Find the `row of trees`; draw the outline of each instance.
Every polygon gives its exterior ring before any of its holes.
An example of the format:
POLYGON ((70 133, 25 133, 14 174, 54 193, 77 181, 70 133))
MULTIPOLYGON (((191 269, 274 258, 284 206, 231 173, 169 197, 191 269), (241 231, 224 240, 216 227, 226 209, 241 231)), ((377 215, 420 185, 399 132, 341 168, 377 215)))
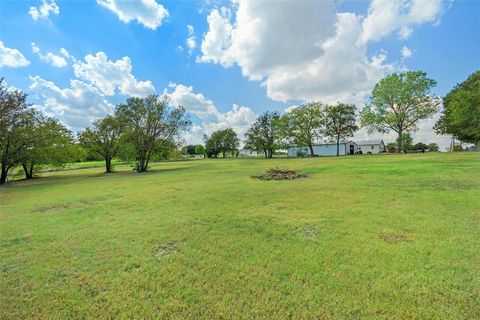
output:
POLYGON ((78 134, 76 140, 73 135, 63 124, 56 119, 45 116, 31 107, 26 101, 27 95, 19 90, 8 88, 2 78, 0 78, 0 150, 1 164, 0 185, 5 183, 9 172, 12 168, 22 166, 27 180, 33 178, 35 170, 47 165, 58 166, 77 159, 79 153, 86 152, 95 158, 99 157, 104 159, 107 174, 112 171, 112 160, 122 151, 123 158, 132 158, 136 160, 135 169, 140 172, 147 171, 148 165, 153 157, 176 148, 182 132, 186 130, 190 124, 183 107, 171 108, 167 97, 152 95, 145 98, 130 98, 123 104, 117 106, 114 113, 94 122, 92 128, 87 128, 78 134))
MULTIPOLYGON (((312 102, 293 108, 282 116, 277 112, 266 112, 260 115, 245 134, 245 148, 263 153, 266 158, 271 158, 276 150, 294 145, 304 146, 308 147, 312 156, 314 155, 313 146, 319 140, 336 141, 338 157, 340 141, 352 136, 361 127, 366 127, 369 133, 377 132, 384 133, 393 132, 397 133, 396 146, 397 153, 412 149, 411 133, 417 131, 419 121, 430 118, 439 111, 442 100, 431 93, 437 82, 427 77, 426 73, 421 71, 409 71, 402 73, 394 73, 386 77, 375 85, 369 103, 360 111, 358 124, 355 105, 342 103, 330 105, 319 102, 312 102)), ((443 113, 435 128, 439 134, 451 134, 461 141, 477 144, 480 142, 480 71, 476 71, 464 82, 456 86, 443 100, 443 113)), ((209 157, 215 157, 221 152, 225 158, 226 153, 238 148, 238 138, 231 128, 213 133, 210 137, 206 137, 206 152, 209 157)), ((438 145, 417 144, 418 149, 438 150, 438 145)))
MULTIPOLYGON (((168 98, 154 95, 143 98, 131 98, 116 107, 114 113, 94 122, 93 126, 79 133, 77 139, 62 123, 35 110, 26 102, 26 93, 8 88, 0 77, 0 149, 1 165, 0 184, 4 184, 10 168, 22 166, 27 179, 32 178, 36 168, 49 164, 58 166, 76 158, 81 147, 91 154, 105 159, 106 172, 111 172, 112 159, 120 154, 125 158, 136 160, 136 170, 140 172, 146 171, 149 163, 154 157, 163 156, 176 147, 182 133, 191 125, 183 107, 170 108, 168 98)), ((320 102, 310 102, 294 108, 282 116, 277 112, 266 112, 260 115, 245 134, 246 148, 262 152, 266 158, 271 158, 276 150, 293 145, 307 146, 313 156, 313 144, 322 139, 337 142, 337 156, 339 141, 353 135, 359 127, 366 127, 369 132, 397 132, 397 152, 404 150, 405 139, 418 128, 419 121, 429 118, 439 110, 442 100, 430 93, 436 83, 420 70, 391 74, 375 85, 369 103, 360 111, 358 124, 355 106, 350 104, 325 105, 320 102)), ((480 70, 452 89, 443 99, 443 112, 434 129, 440 134, 450 134, 462 142, 480 144, 480 70)), ((240 140, 232 128, 218 131, 205 138, 205 146, 203 150, 195 148, 195 153, 203 153, 212 158, 238 150, 240 140)))
POLYGON ((113 158, 117 156, 122 144, 131 144, 136 160, 135 170, 139 172, 146 172, 152 158, 157 154, 176 148, 181 135, 189 126, 191 121, 187 118, 184 107, 169 108, 169 100, 167 96, 151 95, 145 98, 130 98, 124 103, 117 106, 114 113, 94 122, 93 127, 86 129, 80 133, 78 139, 84 147, 93 151, 104 159, 107 173, 111 172, 111 163, 113 158))
MULTIPOLYGON (((263 153, 266 158, 272 158, 275 151, 293 145, 308 146, 312 156, 314 155, 313 146, 319 139, 324 138, 336 141, 337 145, 337 156, 339 152, 339 144, 342 139, 352 136, 358 128, 356 117, 355 105, 339 103, 335 105, 326 105, 319 102, 310 102, 294 108, 282 116, 277 112, 266 111, 258 117, 245 134, 245 148, 263 153)), ((235 152, 239 146, 239 139, 232 128, 213 132, 210 137, 205 137, 207 157, 216 157, 220 153, 225 157, 228 152, 235 152)))
POLYGON ((310 102, 294 108, 282 116, 277 112, 266 112, 259 116, 249 129, 245 135, 246 139, 245 147, 249 149, 256 150, 264 153, 266 158, 271 158, 277 149, 284 148, 293 145, 299 145, 308 147, 312 156, 314 156, 313 145, 322 138, 324 138, 337 142, 337 156, 339 153, 339 144, 341 140, 353 135, 357 129, 355 105, 339 103, 335 105, 327 105, 320 102, 310 102))
MULTIPOLYGON (((431 143, 427 144, 422 142, 413 143, 413 138, 410 132, 404 132, 403 134, 402 132, 401 142, 402 150, 401 148, 400 152, 405 152, 405 153, 413 150, 417 151, 419 150, 424 151, 429 150, 427 151, 435 152, 439 151, 439 146, 435 143, 431 143)), ((396 142, 392 142, 387 144, 387 148, 389 151, 393 149, 397 151, 398 153, 398 141, 396 142)))
POLYGON ((57 120, 53 118, 45 116, 32 108, 26 101, 27 95, 23 92, 19 90, 8 89, 3 78, 0 78, 0 150, 1 164, 0 185, 5 183, 9 171, 16 166, 21 166, 24 171, 26 179, 31 179, 34 174, 34 170, 39 166, 46 164, 60 165, 66 162, 73 155, 74 151, 72 147, 73 135, 66 127, 57 120))

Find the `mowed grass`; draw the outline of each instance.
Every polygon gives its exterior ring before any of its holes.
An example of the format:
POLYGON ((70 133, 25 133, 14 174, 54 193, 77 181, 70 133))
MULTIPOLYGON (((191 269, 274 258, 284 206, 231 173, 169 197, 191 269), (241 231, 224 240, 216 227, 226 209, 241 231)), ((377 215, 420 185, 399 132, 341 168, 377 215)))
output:
POLYGON ((359 156, 347 158, 199 160, 153 164, 151 173, 137 174, 128 166, 116 166, 117 173, 106 175, 98 168, 46 173, 37 180, 15 182, 0 190, 0 319, 160 318, 201 319, 349 319, 368 318, 413 319, 480 319, 480 153, 359 156), (304 179, 289 181, 263 181, 252 178, 275 166, 298 170, 309 175, 304 179))

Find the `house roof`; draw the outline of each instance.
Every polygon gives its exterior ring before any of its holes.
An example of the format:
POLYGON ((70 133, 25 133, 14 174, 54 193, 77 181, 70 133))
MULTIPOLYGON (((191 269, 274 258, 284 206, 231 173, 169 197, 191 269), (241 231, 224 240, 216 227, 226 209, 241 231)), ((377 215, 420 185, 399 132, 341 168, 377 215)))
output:
POLYGON ((382 141, 384 140, 378 139, 376 140, 367 140, 357 141, 356 144, 359 145, 379 145, 384 142, 382 141))

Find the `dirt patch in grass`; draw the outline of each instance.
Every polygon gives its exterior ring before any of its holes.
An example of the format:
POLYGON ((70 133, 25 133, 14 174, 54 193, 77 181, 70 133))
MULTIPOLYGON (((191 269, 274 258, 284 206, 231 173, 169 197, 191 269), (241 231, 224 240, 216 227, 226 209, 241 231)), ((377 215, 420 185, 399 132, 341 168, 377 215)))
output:
POLYGON ((162 244, 160 245, 155 248, 154 253, 154 257, 159 261, 169 256, 176 254, 179 250, 179 244, 175 242, 168 242, 170 243, 162 244))
POLYGON ((379 234, 379 237, 383 240, 388 243, 392 243, 409 242, 413 242, 413 239, 408 235, 404 233, 394 232, 384 231, 379 234))
POLYGON ((319 236, 320 230, 316 225, 309 224, 305 224, 303 225, 295 228, 294 231, 295 234, 307 240, 317 240, 318 236, 319 236))
POLYGON ((49 206, 41 206, 34 209, 34 212, 39 213, 47 213, 65 210, 70 209, 81 209, 96 205, 102 202, 108 201, 116 196, 114 195, 110 195, 106 196, 101 196, 83 200, 77 202, 73 202, 65 203, 49 206))
POLYGON ((265 174, 259 176, 255 176, 255 178, 262 180, 290 180, 302 178, 307 177, 305 176, 307 175, 296 172, 295 170, 274 168, 267 170, 265 174))

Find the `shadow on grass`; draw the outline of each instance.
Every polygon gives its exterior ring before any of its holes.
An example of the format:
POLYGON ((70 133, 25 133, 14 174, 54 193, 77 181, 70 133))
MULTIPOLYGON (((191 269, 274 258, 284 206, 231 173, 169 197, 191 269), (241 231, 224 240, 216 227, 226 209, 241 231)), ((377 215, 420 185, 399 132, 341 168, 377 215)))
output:
POLYGON ((63 171, 55 171, 53 175, 43 175, 37 176, 32 179, 20 179, 12 181, 7 181, 6 185, 0 186, 0 190, 12 188, 24 188, 32 186, 47 185, 60 182, 65 183, 75 183, 82 180, 92 179, 92 182, 99 178, 109 178, 129 176, 138 176, 151 175, 188 170, 193 166, 176 167, 172 168, 162 168, 157 166, 145 172, 137 172, 132 169, 131 170, 125 169, 127 170, 114 171, 110 173, 103 172, 90 172, 86 173, 84 168, 70 169, 63 171))

